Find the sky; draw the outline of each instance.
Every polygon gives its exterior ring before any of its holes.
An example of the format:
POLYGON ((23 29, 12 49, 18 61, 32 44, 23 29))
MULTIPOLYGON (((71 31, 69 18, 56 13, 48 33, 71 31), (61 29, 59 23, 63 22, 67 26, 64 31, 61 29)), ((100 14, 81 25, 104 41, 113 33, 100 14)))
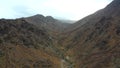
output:
POLYGON ((14 19, 16 18, 25 17, 32 16, 37 14, 41 14, 45 16, 52 16, 56 18, 65 19, 74 20, 78 20, 84 17, 97 11, 98 10, 103 8, 111 2, 113 0, 0 0, 0 18, 14 19))

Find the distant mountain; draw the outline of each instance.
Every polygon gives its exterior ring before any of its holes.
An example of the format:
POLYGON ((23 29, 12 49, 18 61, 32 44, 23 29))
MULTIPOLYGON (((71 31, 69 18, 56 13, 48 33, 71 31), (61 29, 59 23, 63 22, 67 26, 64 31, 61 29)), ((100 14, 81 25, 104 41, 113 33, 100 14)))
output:
POLYGON ((25 18, 26 21, 35 25, 39 27, 43 27, 47 29, 48 30, 57 32, 56 31, 58 32, 63 31, 66 27, 70 25, 71 21, 67 20, 69 21, 66 20, 66 21, 55 19, 54 18, 50 16, 46 16, 46 17, 42 15, 38 14, 30 17, 25 18), (69 22, 70 22, 70 23, 69 24, 69 22))

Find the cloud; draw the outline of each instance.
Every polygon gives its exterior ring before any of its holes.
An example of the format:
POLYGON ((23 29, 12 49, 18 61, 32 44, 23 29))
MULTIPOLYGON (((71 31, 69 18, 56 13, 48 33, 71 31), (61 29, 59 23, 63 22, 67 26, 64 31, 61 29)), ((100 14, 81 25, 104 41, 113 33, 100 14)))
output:
POLYGON ((43 7, 50 8, 51 8, 58 12, 58 11, 61 13, 58 13, 64 16, 65 15, 69 15, 68 18, 71 19, 79 19, 96 11, 100 9, 105 7, 110 1, 104 0, 50 0, 46 1, 43 5, 45 6, 43 7))
POLYGON ((30 16, 36 14, 50 15, 56 17, 58 17, 63 18, 61 17, 68 19, 76 20, 81 19, 81 18, 90 14, 100 9, 105 7, 107 4, 111 2, 111 0, 3 0, 1 1, 0 2, 0 7, 1 9, 0 14, 1 18, 14 18, 23 17, 30 16))

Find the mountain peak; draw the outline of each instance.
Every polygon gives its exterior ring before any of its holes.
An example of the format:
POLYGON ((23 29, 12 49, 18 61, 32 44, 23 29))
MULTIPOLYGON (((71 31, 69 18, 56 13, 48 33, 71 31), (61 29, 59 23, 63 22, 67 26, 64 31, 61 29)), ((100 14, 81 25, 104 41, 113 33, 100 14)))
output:
POLYGON ((46 16, 46 20, 49 21, 53 22, 54 21, 56 20, 51 16, 46 16))
POLYGON ((51 16, 46 16, 46 18, 51 19, 55 19, 51 16))
POLYGON ((120 16, 119 11, 120 13, 120 0, 114 0, 102 10, 104 14, 105 15, 115 17, 116 16, 120 16))
POLYGON ((40 18, 46 18, 44 16, 40 14, 37 14, 31 17, 40 18))
POLYGON ((120 0, 114 0, 107 6, 116 7, 120 6, 120 0))

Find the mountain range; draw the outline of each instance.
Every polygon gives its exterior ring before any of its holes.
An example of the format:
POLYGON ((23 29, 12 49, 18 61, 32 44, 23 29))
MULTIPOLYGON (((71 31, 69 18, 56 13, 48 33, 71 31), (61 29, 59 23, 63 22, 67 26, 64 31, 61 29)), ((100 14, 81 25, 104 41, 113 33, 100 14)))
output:
POLYGON ((120 0, 113 0, 111 3, 104 8, 80 20, 76 22, 74 21, 66 20, 62 20, 56 19, 51 16, 44 16, 39 14, 29 17, 25 17, 17 19, 0 19, 0 68, 120 68, 120 0))

